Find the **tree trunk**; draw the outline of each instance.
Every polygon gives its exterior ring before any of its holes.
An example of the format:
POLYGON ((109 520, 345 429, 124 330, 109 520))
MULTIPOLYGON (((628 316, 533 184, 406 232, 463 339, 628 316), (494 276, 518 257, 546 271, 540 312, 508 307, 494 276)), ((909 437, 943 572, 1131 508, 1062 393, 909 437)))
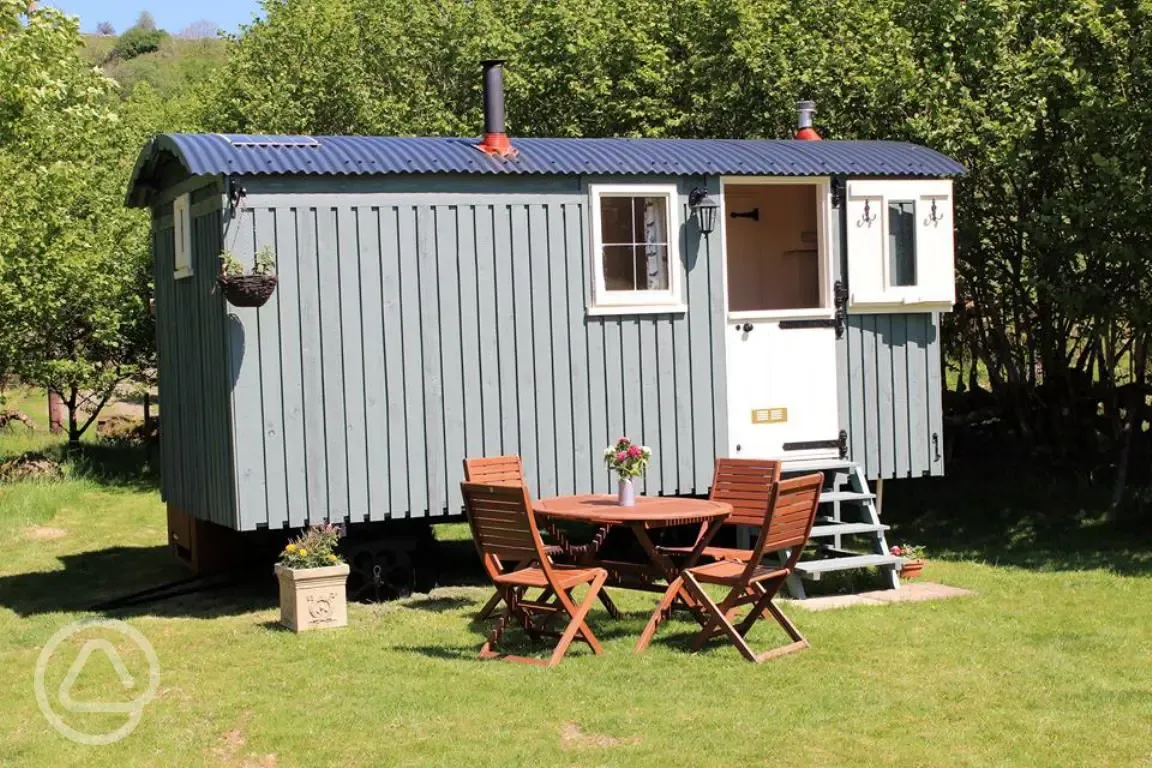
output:
POLYGON ((63 429, 63 423, 65 419, 65 408, 63 399, 60 393, 54 389, 48 389, 48 396, 49 420, 49 429, 52 434, 59 434, 63 429))
POLYGON ((1113 522, 1119 521, 1126 488, 1134 432, 1141 429, 1146 398, 1144 392, 1147 362, 1146 357, 1147 348, 1145 336, 1139 335, 1133 343, 1135 370, 1134 382, 1139 386, 1132 388, 1133 394, 1127 399, 1127 418, 1121 444, 1116 473, 1113 486, 1110 511, 1113 522))
POLYGON ((79 393, 77 387, 70 387, 69 396, 67 401, 69 445, 73 445, 78 444, 82 433, 78 426, 78 403, 79 393))

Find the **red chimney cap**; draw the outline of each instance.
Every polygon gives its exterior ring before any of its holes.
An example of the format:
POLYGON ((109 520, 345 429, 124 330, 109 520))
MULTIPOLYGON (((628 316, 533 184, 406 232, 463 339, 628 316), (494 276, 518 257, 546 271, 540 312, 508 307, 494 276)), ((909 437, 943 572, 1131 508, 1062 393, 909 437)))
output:
POLYGON ((821 140, 822 137, 818 134, 812 126, 812 116, 816 110, 815 102, 807 100, 797 102, 796 106, 798 115, 798 129, 794 135, 797 140, 821 140))

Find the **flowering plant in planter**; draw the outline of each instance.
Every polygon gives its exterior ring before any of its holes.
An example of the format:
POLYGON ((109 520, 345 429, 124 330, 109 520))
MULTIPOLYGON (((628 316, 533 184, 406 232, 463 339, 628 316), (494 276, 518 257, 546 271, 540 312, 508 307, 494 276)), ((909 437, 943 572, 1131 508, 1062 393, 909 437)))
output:
POLYGON ((635 495, 632 479, 644 474, 651 456, 651 451, 648 447, 632 442, 627 436, 622 436, 612 445, 607 447, 604 452, 604 460, 609 469, 619 476, 618 499, 619 506, 635 506, 635 495))
POLYGON ((325 567, 339 564, 345 562, 335 551, 340 535, 340 529, 328 522, 308 528, 303 534, 289 542, 281 553, 279 561, 282 566, 297 569, 325 567))
POLYGON ((890 554, 904 559, 900 573, 902 578, 908 579, 918 577, 923 568, 926 555, 926 548, 920 545, 905 544, 892 546, 890 550, 890 554))
POLYGON ((341 533, 338 527, 326 524, 311 527, 286 545, 275 568, 280 587, 281 623, 296 632, 319 628, 347 626, 346 583, 349 567, 335 550, 341 533))

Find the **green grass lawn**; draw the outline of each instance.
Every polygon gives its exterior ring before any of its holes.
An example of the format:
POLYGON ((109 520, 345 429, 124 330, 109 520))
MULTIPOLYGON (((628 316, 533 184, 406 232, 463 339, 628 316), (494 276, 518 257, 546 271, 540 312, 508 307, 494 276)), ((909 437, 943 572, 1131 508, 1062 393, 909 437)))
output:
MULTIPOLYGON (((99 601, 184 575, 165 555, 164 508, 145 475, 93 471, 81 463, 64 482, 0 486, 0 663, 0 765, 98 765, 318 766, 331 765, 718 765, 1067 766, 1152 764, 1152 563, 1147 546, 1098 541, 1089 522, 1049 537, 1041 527, 983 540, 964 527, 997 514, 971 512, 959 527, 965 539, 949 546, 939 514, 925 507, 923 483, 891 484, 885 495, 900 526, 935 547, 927 578, 978 591, 976 598, 812 613, 785 607, 813 644, 809 650, 756 667, 719 642, 696 656, 683 650, 691 624, 672 620, 647 654, 637 657, 630 650, 657 596, 616 592, 626 619, 612 622, 598 605, 591 616, 606 653, 596 658, 580 647, 552 671, 474 659, 484 628, 472 618, 490 591, 469 577, 389 605, 352 605, 349 628, 297 636, 277 628, 274 583, 201 594, 102 615, 85 610, 99 601), (161 670, 159 690, 132 735, 108 747, 79 746, 58 735, 42 717, 33 694, 33 673, 41 649, 58 627, 93 614, 125 619, 154 644, 161 670)), ((76 683, 76 698, 116 700, 119 684, 107 663, 89 665, 76 683)), ((468 565, 466 529, 452 525, 438 530, 446 556, 468 565)), ((71 725, 117 727, 125 715, 69 714, 71 725)), ((751 634, 759 648, 780 639, 766 623, 751 634)), ((68 662, 49 668, 49 691, 58 689, 68 662)), ((141 655, 121 648, 132 673, 145 669, 141 655)), ((967 496, 979 498, 979 488, 960 482, 967 496)))

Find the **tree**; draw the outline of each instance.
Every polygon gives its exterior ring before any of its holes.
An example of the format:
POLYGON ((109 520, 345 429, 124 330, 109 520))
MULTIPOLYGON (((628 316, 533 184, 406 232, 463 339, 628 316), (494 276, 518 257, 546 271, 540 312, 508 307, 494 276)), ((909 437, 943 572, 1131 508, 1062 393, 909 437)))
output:
POLYGON ((120 37, 108 55, 109 60, 127 61, 147 53, 156 52, 167 37, 168 33, 164 31, 137 25, 125 31, 120 37))
POLYGON ((97 24, 96 29, 96 34, 103 36, 115 36, 116 34, 115 28, 109 21, 102 21, 97 24))
POLYGON ((0 229, 0 367, 23 380, 61 393, 68 409, 70 442, 76 442, 93 421, 119 381, 133 375, 149 356, 151 345, 147 238, 148 218, 123 208, 123 190, 132 165, 131 151, 142 143, 141 120, 121 120, 114 83, 84 64, 78 53, 81 40, 75 21, 50 8, 25 12, 23 0, 0 0, 0 163, 0 210, 5 211, 5 226, 0 229))
POLYGON ((179 33, 178 37, 191 40, 210 39, 218 38, 221 29, 213 22, 206 20, 201 20, 191 24, 186 27, 179 33))
POLYGON ((149 31, 154 31, 157 29, 154 18, 151 13, 146 10, 141 11, 134 26, 142 30, 149 31))

